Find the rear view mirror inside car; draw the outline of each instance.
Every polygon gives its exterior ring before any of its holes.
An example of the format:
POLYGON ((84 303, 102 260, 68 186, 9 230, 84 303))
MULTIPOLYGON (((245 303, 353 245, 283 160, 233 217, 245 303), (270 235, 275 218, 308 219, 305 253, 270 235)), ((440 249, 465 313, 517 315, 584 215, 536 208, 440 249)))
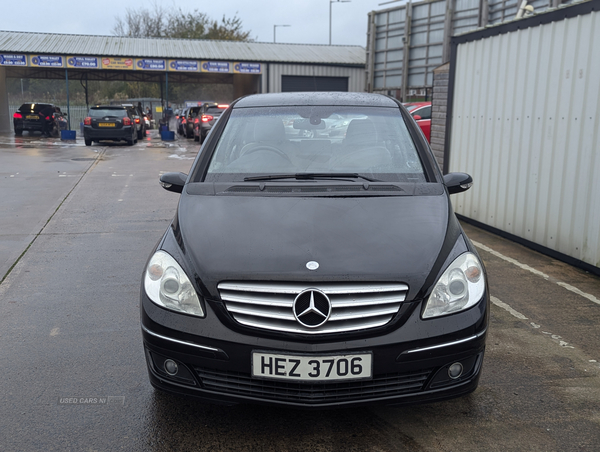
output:
POLYGON ((320 119, 318 123, 313 119, 296 119, 293 123, 293 128, 301 130, 321 130, 326 128, 325 122, 320 119))

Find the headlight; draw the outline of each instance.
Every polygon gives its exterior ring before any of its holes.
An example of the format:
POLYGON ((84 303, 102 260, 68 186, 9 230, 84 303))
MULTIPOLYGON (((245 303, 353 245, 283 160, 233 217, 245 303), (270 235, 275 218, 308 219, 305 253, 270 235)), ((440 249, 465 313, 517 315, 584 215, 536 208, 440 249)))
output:
POLYGON ((478 258, 472 253, 468 252, 460 256, 453 261, 439 279, 427 301, 425 309, 423 313, 423 318, 430 318, 449 314, 470 308, 478 302, 483 295, 485 287, 485 279, 482 266, 478 258))
POLYGON ((201 317, 205 316, 197 294, 189 279, 181 267, 172 256, 163 251, 157 251, 150 260, 146 269, 144 280, 144 285, 146 293, 151 300, 156 304, 162 307, 172 310, 201 317))

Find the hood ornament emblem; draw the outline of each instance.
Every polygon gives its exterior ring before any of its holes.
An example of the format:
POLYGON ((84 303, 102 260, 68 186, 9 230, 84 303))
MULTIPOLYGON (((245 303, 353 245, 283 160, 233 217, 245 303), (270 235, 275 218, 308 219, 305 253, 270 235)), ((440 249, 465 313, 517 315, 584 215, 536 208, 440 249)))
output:
POLYGON ((315 261, 310 261, 306 264, 306 268, 312 271, 314 271, 318 269, 319 267, 319 263, 315 261))

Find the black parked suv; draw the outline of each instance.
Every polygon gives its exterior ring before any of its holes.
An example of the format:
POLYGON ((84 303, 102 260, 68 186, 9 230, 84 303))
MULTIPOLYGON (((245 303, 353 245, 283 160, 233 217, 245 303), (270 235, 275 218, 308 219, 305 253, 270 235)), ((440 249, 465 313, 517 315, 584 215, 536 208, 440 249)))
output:
POLYGON ((50 136, 58 136, 61 127, 58 119, 67 116, 61 112, 59 108, 52 104, 44 103, 23 103, 13 115, 13 121, 14 131, 16 135, 22 135, 23 131, 35 132, 34 131, 44 132, 44 129, 50 136))
POLYGON ((97 142, 103 140, 118 141, 125 140, 128 145, 133 145, 137 140, 138 135, 134 117, 130 109, 124 106, 110 105, 101 105, 90 108, 88 115, 84 120, 84 138, 86 146, 90 146, 95 141, 97 142))

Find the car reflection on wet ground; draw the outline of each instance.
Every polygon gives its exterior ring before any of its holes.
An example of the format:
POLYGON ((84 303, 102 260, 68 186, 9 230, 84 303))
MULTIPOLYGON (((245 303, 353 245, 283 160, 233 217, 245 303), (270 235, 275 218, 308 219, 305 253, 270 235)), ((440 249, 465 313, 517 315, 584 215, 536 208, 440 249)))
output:
MULTIPOLYGON (((30 133, 24 132, 22 136, 17 136, 11 133, 0 134, 0 148, 24 148, 85 147, 83 136, 77 131, 75 140, 63 140, 59 137, 44 137, 38 133, 30 133)), ((134 147, 171 148, 180 152, 198 152, 200 145, 192 140, 180 137, 176 133, 173 141, 163 141, 158 130, 154 129, 148 131, 145 137, 135 143, 134 147)), ((88 149, 97 151, 102 148, 115 147, 127 147, 125 141, 117 142, 104 141, 94 144, 88 149)))

